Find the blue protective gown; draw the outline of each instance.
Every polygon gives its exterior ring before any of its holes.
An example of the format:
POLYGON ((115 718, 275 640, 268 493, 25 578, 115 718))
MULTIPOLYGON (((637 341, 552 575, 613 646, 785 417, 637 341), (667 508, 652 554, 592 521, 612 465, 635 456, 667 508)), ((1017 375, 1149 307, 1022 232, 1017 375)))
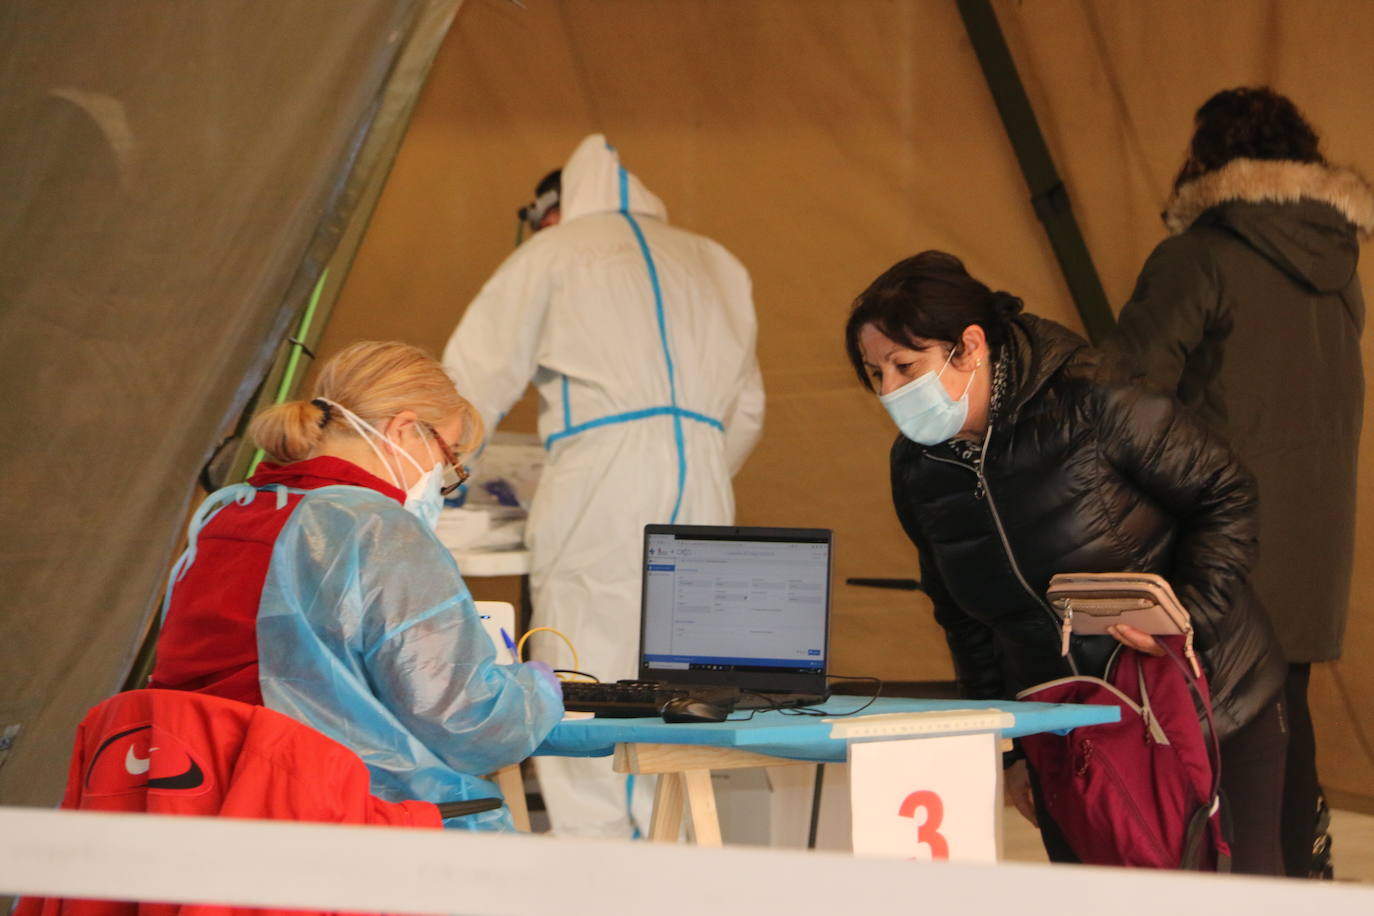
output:
MULTIPOLYGON (((274 543, 257 613, 259 676, 264 704, 311 726, 358 752, 371 771, 373 792, 382 798, 447 802, 501 795, 494 784, 479 777, 527 757, 562 717, 561 696, 552 680, 526 665, 500 666, 451 553, 395 497, 368 486, 334 485, 301 490, 290 486, 258 489, 243 484, 210 497, 237 503, 204 524, 208 535, 219 525, 242 523, 235 513, 290 512, 274 543)), ((504 808, 455 819, 451 826, 475 829, 512 829, 504 808)), ((336 459, 317 459, 274 471, 289 481, 289 468, 328 461, 382 484, 361 470, 336 459)))

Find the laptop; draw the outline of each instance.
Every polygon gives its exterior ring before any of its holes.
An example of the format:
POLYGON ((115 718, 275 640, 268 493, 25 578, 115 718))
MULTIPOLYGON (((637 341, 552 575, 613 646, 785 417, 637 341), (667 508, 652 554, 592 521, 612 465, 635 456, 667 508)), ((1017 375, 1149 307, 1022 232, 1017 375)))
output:
MULTIPOLYGON (((831 610, 832 531, 823 529, 664 525, 646 525, 642 562, 642 594, 638 689, 656 691, 641 702, 639 715, 657 715, 648 707, 670 696, 699 696, 738 708, 819 703, 827 699, 828 639, 831 610)), ((565 707, 607 715, 631 715, 632 711, 614 712, 605 704, 628 701, 629 690, 615 690, 626 685, 565 685, 565 707)))

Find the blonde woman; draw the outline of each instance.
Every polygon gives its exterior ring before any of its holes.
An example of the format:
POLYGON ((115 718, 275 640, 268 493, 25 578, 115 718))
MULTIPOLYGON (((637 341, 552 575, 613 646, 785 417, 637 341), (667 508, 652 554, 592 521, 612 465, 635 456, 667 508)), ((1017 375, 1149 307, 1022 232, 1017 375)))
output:
MULTIPOLYGON (((357 751, 371 770, 374 793, 390 800, 412 798, 439 803, 500 796, 496 787, 478 776, 528 756, 563 714, 559 687, 542 665, 498 666, 459 569, 432 532, 444 496, 466 476, 460 461, 482 437, 481 420, 434 359, 405 343, 362 342, 345 349, 324 365, 310 399, 273 406, 255 417, 249 433, 271 458, 249 481, 212 494, 193 519, 186 553, 173 573, 152 687, 196 691, 267 706, 296 718, 357 751)), ((505 808, 456 820, 453 825, 476 829, 510 829, 505 808)))

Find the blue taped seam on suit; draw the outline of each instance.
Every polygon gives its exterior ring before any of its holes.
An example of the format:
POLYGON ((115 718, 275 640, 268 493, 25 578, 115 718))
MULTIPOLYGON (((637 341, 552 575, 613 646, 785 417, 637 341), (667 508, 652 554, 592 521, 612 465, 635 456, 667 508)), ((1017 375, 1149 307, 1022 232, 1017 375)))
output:
POLYGON ((568 377, 565 373, 562 377, 561 391, 562 395, 564 426, 565 430, 572 426, 569 396, 569 381, 568 377))
POLYGON ((629 210, 627 173, 623 167, 619 167, 621 213, 629 224, 636 238, 647 267, 655 300, 656 314, 667 370, 674 427, 674 435, 678 456, 678 492, 669 523, 676 523, 684 494, 687 467, 683 429, 676 396, 674 368, 667 336, 663 297, 654 261, 646 240, 639 225, 629 210))
POLYGON ((697 412, 678 407, 661 406, 648 408, 611 415, 582 423, 551 434, 545 442, 545 449, 550 449, 555 442, 595 428, 637 421, 658 416, 672 416, 691 420, 708 425, 722 432, 725 428, 722 421, 697 412))
POLYGON ((635 789, 635 774, 631 773, 626 776, 626 809, 629 816, 631 827, 631 840, 641 840, 643 835, 638 824, 635 820, 633 810, 633 797, 635 789))

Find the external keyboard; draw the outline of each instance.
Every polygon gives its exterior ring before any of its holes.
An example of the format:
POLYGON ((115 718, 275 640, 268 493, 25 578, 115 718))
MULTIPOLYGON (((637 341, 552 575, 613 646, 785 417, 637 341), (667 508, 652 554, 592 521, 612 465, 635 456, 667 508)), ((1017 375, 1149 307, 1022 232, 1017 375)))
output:
POLYGON ((737 692, 722 693, 719 689, 708 690, 689 690, 681 688, 670 688, 655 682, 623 681, 614 683, 567 682, 562 683, 564 706, 569 711, 591 712, 598 717, 630 718, 635 717, 658 717, 665 702, 677 697, 691 696, 709 700, 714 703, 731 705, 738 696, 737 692))

